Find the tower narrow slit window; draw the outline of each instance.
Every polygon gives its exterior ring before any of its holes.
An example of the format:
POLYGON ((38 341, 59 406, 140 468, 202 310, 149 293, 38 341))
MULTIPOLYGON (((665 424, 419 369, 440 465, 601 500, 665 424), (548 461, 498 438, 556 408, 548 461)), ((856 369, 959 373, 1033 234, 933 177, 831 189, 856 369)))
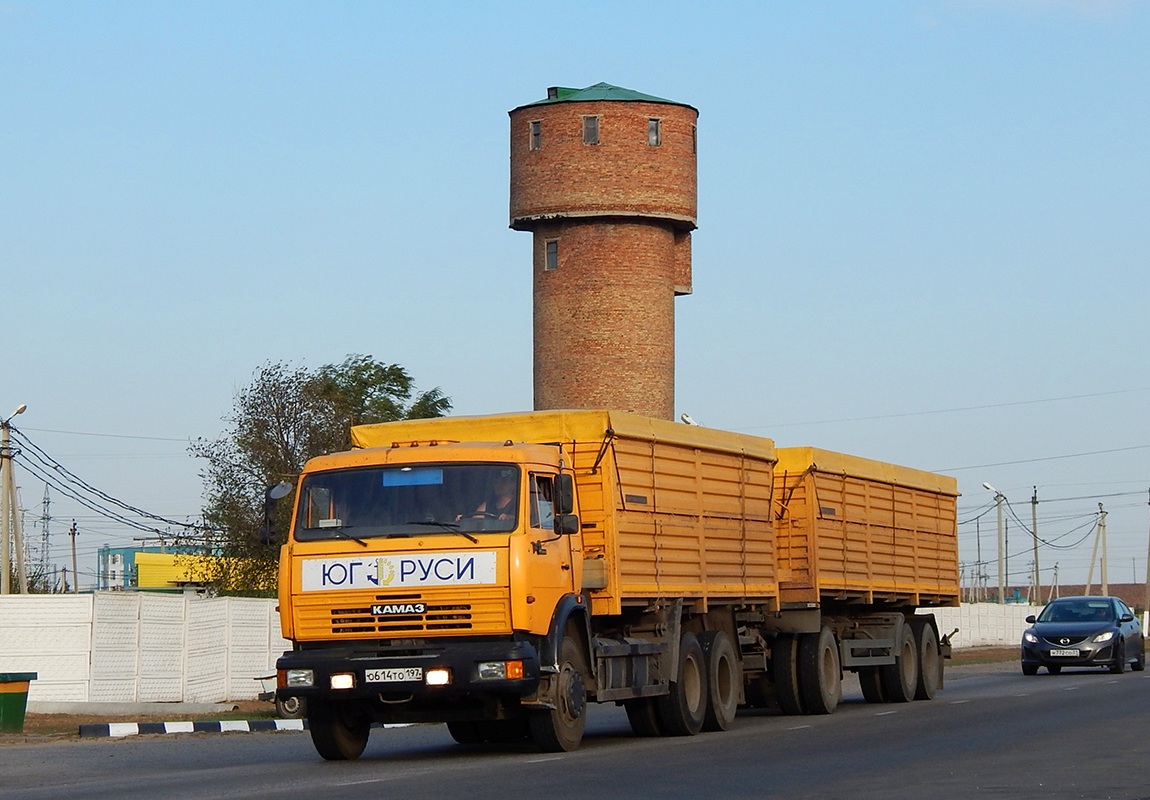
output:
POLYGON ((545 243, 545 254, 544 269, 549 271, 558 269, 558 240, 547 240, 545 243))
POLYGON ((529 146, 531 150, 537 150, 541 149, 541 121, 530 121, 530 127, 529 146))
POLYGON ((583 144, 595 145, 599 144, 599 116, 583 116, 583 144))
POLYGON ((649 118, 647 128, 647 144, 650 146, 661 146, 661 120, 656 118, 649 118))

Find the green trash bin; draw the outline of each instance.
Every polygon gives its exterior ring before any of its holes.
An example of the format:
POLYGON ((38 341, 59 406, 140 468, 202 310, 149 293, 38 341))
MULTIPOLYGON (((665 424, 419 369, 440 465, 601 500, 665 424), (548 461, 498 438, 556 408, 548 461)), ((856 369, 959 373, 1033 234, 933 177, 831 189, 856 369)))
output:
POLYGON ((19 733, 23 732, 29 686, 30 681, 37 679, 38 674, 34 672, 25 673, 0 673, 0 732, 11 733, 19 733))

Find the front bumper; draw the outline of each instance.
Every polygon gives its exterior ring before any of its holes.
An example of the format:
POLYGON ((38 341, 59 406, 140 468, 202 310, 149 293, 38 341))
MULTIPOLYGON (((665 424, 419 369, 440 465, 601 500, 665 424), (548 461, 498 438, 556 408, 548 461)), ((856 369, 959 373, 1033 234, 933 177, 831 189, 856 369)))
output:
POLYGON ((1089 667, 1111 666, 1114 662, 1115 655, 1114 640, 1103 643, 1080 642, 1070 647, 1056 646, 1044 641, 1033 643, 1023 641, 1020 661, 1024 664, 1042 666, 1089 667), (1065 651, 1074 650, 1077 655, 1053 655, 1052 651, 1065 651))
POLYGON ((427 642, 419 646, 349 646, 315 647, 287 652, 275 664, 281 679, 276 693, 280 697, 328 697, 332 699, 377 699, 385 702, 438 703, 463 697, 495 694, 523 696, 533 693, 539 684, 540 664, 538 652, 532 643, 524 641, 505 641, 463 642, 446 640, 441 642, 427 642), (522 678, 481 678, 478 666, 483 663, 522 661, 522 678), (392 674, 410 668, 419 668, 422 679, 376 682, 369 680, 373 671, 389 670, 392 674), (311 686, 284 686, 283 677, 287 670, 311 670, 315 679, 311 686), (423 680, 432 669, 447 669, 450 674, 450 682, 445 685, 429 685, 423 680), (353 675, 353 685, 349 688, 331 689, 331 676, 353 675))

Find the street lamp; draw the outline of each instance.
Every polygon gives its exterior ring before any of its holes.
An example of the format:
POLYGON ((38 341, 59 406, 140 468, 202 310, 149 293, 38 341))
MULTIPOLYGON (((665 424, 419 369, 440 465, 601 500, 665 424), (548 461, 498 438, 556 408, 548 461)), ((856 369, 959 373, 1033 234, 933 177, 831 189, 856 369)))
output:
POLYGON ((982 486, 987 490, 994 493, 997 513, 997 537, 998 559, 998 603, 1002 605, 1005 601, 1004 548, 1004 532, 1002 504, 1005 499, 1004 495, 985 481, 982 486))

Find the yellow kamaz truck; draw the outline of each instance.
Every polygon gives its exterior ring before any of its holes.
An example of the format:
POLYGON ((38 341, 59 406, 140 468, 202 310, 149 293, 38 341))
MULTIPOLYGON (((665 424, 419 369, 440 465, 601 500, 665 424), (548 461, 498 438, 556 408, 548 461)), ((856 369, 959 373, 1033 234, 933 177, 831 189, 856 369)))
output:
POLYGON ((680 736, 729 727, 740 705, 775 705, 790 714, 830 714, 841 700, 843 670, 857 671, 868 702, 927 700, 941 687, 948 646, 926 608, 957 605, 959 597, 954 478, 820 450, 776 448, 771 440, 611 411, 558 411, 398 422, 353 428, 354 450, 315 458, 307 464, 295 488, 293 520, 280 554, 279 605, 283 634, 294 646, 277 661, 279 698, 305 697, 312 740, 324 759, 355 759, 365 748, 372 723, 444 722, 458 743, 532 740, 544 751, 566 751, 579 747, 590 702, 621 704, 638 736, 680 736))

